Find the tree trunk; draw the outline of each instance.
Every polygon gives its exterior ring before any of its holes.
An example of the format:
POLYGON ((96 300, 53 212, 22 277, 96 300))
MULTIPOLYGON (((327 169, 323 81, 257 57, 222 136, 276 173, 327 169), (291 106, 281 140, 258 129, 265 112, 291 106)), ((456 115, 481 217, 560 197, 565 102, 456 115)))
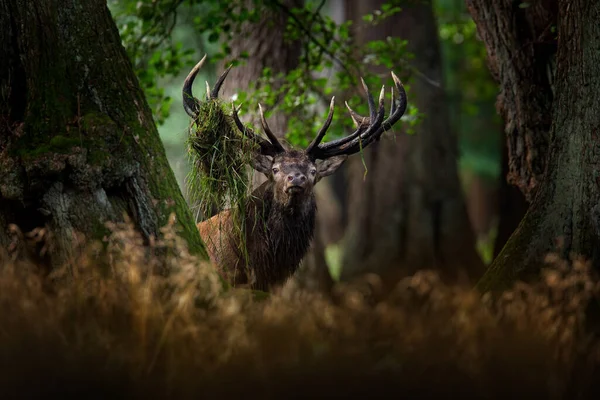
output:
POLYGON ((508 149, 510 155, 509 164, 508 182, 519 187, 529 202, 533 198, 545 169, 545 164, 548 151, 552 104, 552 90, 550 78, 555 47, 552 27, 556 20, 556 0, 544 0, 527 3, 510 0, 501 0, 489 2, 474 0, 466 0, 470 11, 477 26, 478 32, 487 47, 490 71, 500 85, 500 92, 497 102, 498 111, 504 120, 508 149), (523 8, 521 4, 530 4, 523 8))
POLYGON ((131 66, 105 1, 100 0, 78 1, 41 0, 33 2, 21 0, 0 0, 0 92, 1 96, 0 109, 0 243, 6 245, 9 240, 7 224, 15 224, 25 231, 45 225, 56 235, 59 247, 49 260, 52 265, 60 264, 68 259, 76 235, 81 233, 88 239, 101 239, 106 232, 105 221, 122 221, 124 213, 130 217, 145 239, 158 235, 171 213, 175 213, 180 228, 192 252, 206 255, 192 217, 169 166, 149 108, 131 66))
MULTIPOLYGON (((394 138, 387 136, 364 151, 368 174, 363 182, 364 169, 360 156, 349 161, 349 187, 348 220, 342 276, 346 279, 362 272, 384 272, 387 268, 401 271, 400 275, 410 274, 419 269, 429 268, 436 269, 449 279, 454 279, 462 269, 472 278, 480 276, 484 267, 475 249, 475 239, 469 221, 457 172, 457 139, 451 129, 443 85, 440 47, 435 18, 429 1, 414 5, 404 4, 402 11, 373 28, 360 23, 355 33, 358 43, 393 36, 408 40, 408 50, 416 56, 410 61, 427 79, 417 74, 410 86, 409 101, 427 116, 419 123, 414 136, 401 133, 394 138)), ((360 21, 361 16, 384 4, 383 0, 362 1, 348 0, 349 19, 360 21)), ((406 74, 399 62, 397 72, 406 74)))
MULTIPOLYGON (((558 4, 558 36, 556 62, 555 97, 552 107, 552 120, 549 152, 546 161, 546 171, 536 195, 524 219, 479 284, 481 290, 503 289, 518 279, 526 279, 538 276, 545 253, 555 250, 559 243, 562 257, 572 254, 587 257, 597 268, 599 259, 598 236, 600 232, 600 184, 598 168, 600 161, 600 99, 600 20, 600 3, 581 0, 559 0, 558 4)), ((469 6, 477 22, 493 16, 503 23, 513 20, 510 14, 490 14, 499 11, 491 7, 491 2, 469 0, 469 6)), ((513 63, 513 48, 509 52, 489 51, 497 56, 491 60, 497 70, 507 71, 513 63)), ((485 43, 496 43, 498 35, 506 36, 507 32, 500 26, 488 31, 490 26, 483 24, 478 29, 489 40, 485 43)), ((503 88, 518 92, 517 86, 503 88)), ((546 6, 552 9, 555 5, 547 2, 546 6)), ((550 107, 547 102, 542 108, 550 107)), ((522 136, 528 132, 518 132, 522 136)))
POLYGON ((486 178, 475 173, 470 177, 466 197, 467 209, 472 228, 477 240, 486 240, 490 232, 497 207, 495 203, 497 192, 486 178))
POLYGON ((508 149, 505 139, 502 154, 502 166, 500 176, 500 183, 498 193, 499 202, 498 207, 498 220, 497 233, 494 244, 494 250, 493 257, 496 258, 512 234, 516 229, 523 218, 528 208, 528 204, 522 192, 515 186, 508 183, 507 178, 509 167, 509 160, 508 149))
MULTIPOLYGON (((262 17, 260 21, 255 23, 248 21, 243 22, 235 32, 232 40, 227 43, 231 49, 229 59, 236 59, 244 52, 248 53, 248 59, 242 64, 232 69, 223 86, 223 97, 228 97, 240 90, 247 90, 249 86, 260 78, 265 68, 270 68, 274 77, 281 73, 285 75, 290 71, 298 66, 301 53, 300 42, 296 41, 291 42, 283 36, 287 22, 286 16, 283 12, 275 10, 264 5, 259 5, 256 0, 243 0, 243 7, 250 8, 260 7, 262 17)), ((274 113, 268 119, 269 125, 274 132, 280 136, 286 135, 288 120, 287 116, 281 113, 274 113)), ((250 105, 251 114, 240 117, 247 122, 251 122, 256 126, 260 126, 258 115, 258 105, 254 103, 250 105), (250 116, 256 117, 249 121, 250 116)), ((301 7, 303 0, 283 0, 279 2, 288 8, 301 7)), ((278 89, 282 83, 276 79, 273 83, 273 88, 278 89)), ((265 112, 270 110, 265 107, 265 112)))

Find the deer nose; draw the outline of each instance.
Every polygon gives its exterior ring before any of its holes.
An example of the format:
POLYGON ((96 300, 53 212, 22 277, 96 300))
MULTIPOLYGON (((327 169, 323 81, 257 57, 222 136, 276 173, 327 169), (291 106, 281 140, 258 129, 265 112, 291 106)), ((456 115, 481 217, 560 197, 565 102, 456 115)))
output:
POLYGON ((290 185, 298 185, 300 186, 304 184, 306 180, 306 176, 300 173, 301 172, 295 172, 297 173, 293 173, 289 174, 287 178, 290 183, 290 185))

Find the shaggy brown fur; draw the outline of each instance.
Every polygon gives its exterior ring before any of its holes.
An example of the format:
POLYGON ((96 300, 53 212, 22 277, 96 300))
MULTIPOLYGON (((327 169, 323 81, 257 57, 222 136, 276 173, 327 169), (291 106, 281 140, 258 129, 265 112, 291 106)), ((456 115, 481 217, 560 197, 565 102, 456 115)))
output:
POLYGON ((202 239, 207 245, 211 261, 216 265, 223 278, 235 285, 248 285, 254 289, 269 290, 272 286, 282 284, 295 272, 308 249, 314 233, 316 210, 316 204, 313 188, 318 178, 317 167, 299 151, 290 151, 273 159, 272 168, 269 168, 269 179, 256 189, 245 206, 244 213, 236 218, 231 210, 227 210, 198 225, 202 239), (305 181, 288 180, 296 175, 305 181))

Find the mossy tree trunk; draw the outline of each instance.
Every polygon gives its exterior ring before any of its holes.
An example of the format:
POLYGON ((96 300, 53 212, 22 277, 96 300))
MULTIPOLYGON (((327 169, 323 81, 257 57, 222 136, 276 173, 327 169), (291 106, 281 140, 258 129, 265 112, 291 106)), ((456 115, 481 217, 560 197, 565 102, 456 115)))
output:
MULTIPOLYGON (((408 49, 415 57, 409 62, 421 72, 410 83, 408 101, 426 115, 416 128, 415 135, 407 135, 399 122, 395 138, 385 137, 365 150, 364 156, 368 172, 364 180, 364 168, 360 157, 349 160, 348 224, 345 243, 342 278, 347 279, 364 272, 372 272, 402 276, 413 273, 419 269, 435 269, 450 280, 455 280, 462 269, 474 280, 483 274, 483 264, 476 251, 474 235, 469 221, 457 170, 457 139, 450 126, 449 111, 443 87, 440 44, 431 2, 403 4, 402 11, 374 27, 357 24, 355 36, 359 43, 375 40, 384 40, 388 35, 408 40, 408 49)), ((349 18, 360 22, 360 16, 382 7, 384 0, 361 1, 347 0, 349 18)), ((396 72, 405 80, 408 72, 399 61, 396 72)), ((382 75, 388 72, 382 69, 382 75)))
MULTIPOLYGON (((599 262, 600 190, 600 87, 600 3, 581 0, 566 0, 539 2, 539 7, 546 7, 546 12, 531 10, 536 15, 556 16, 557 29, 555 76, 550 75, 543 89, 547 93, 545 102, 538 104, 540 93, 529 93, 527 98, 516 98, 518 105, 506 101, 507 96, 520 93, 523 87, 534 87, 536 77, 529 71, 520 71, 531 66, 515 63, 516 52, 525 47, 533 48, 530 62, 538 68, 549 58, 545 52, 535 51, 539 37, 518 25, 520 11, 509 1, 491 2, 470 0, 468 4, 488 49, 491 69, 504 72, 498 76, 502 78, 500 110, 511 116, 518 106, 524 115, 516 114, 518 118, 526 118, 537 110, 549 110, 536 118, 551 121, 549 132, 539 131, 539 135, 549 138, 549 149, 543 162, 546 169, 528 211, 520 224, 478 285, 483 290, 503 289, 518 279, 537 278, 545 253, 558 250, 564 256, 574 254, 586 257, 597 267, 599 262), (506 75, 525 77, 519 81, 505 82, 506 75), (531 36, 529 42, 523 43, 516 40, 525 33, 531 36), (554 81, 554 97, 549 95, 554 81), (518 103, 520 99, 529 103, 518 103)), ((517 129, 508 141, 510 149, 511 141, 531 146, 522 149, 523 154, 537 154, 541 161, 545 144, 537 148, 535 140, 528 138, 532 131, 517 129)), ((512 163, 518 162, 519 153, 510 152, 512 163)), ((521 126, 525 121, 518 119, 511 123, 521 126)), ((542 25, 525 21, 529 27, 542 25)), ((526 179, 530 173, 525 169, 526 179)))
POLYGON ((10 241, 6 225, 15 224, 25 231, 46 225, 58 240, 58 248, 49 261, 53 265, 63 263, 72 251, 73 239, 81 234, 87 239, 100 239, 106 234, 105 221, 123 221, 124 215, 128 215, 146 240, 157 235, 171 213, 175 213, 181 232, 192 252, 204 255, 204 249, 190 212, 182 196, 169 165, 149 108, 104 0, 76 1, 40 0, 35 2, 20 0, 0 0, 0 156, 0 244, 5 245, 10 241))

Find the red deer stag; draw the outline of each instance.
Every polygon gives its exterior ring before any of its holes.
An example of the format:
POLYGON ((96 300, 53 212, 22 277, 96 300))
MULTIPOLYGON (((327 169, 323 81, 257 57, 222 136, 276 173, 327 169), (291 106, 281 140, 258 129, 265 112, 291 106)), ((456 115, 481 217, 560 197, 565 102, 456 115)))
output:
MULTIPOLYGON (((377 105, 362 78, 370 112, 369 117, 363 117, 356 113, 345 103, 357 129, 351 135, 326 143, 321 143, 332 120, 334 108, 334 98, 332 98, 327 118, 313 140, 305 150, 285 148, 270 129, 259 104, 262 128, 269 140, 259 136, 240 121, 237 108, 233 107, 232 118, 238 130, 258 146, 253 158, 253 168, 267 176, 268 180, 253 191, 246 204, 243 220, 234 222, 230 208, 197 225, 201 236, 207 247, 210 258, 222 276, 233 285, 247 285, 254 289, 269 291, 273 286, 282 284, 294 274, 310 246, 315 227, 315 217, 317 208, 313 191, 314 185, 322 178, 332 174, 341 166, 348 156, 379 140, 383 132, 390 129, 403 115, 408 104, 404 86, 392 71, 392 77, 398 92, 397 98, 392 87, 392 101, 390 115, 384 120, 384 90, 383 86, 377 105), (241 224, 241 234, 233 234, 234 224, 241 224), (240 245, 239 240, 245 240, 245 253, 240 245)), ((190 72, 183 84, 183 106, 188 115, 195 120, 199 117, 199 100, 192 96, 192 86, 197 73, 205 61, 206 55, 190 72)), ((220 88, 231 67, 220 76, 212 90, 207 95, 207 101, 217 99, 220 88)))

